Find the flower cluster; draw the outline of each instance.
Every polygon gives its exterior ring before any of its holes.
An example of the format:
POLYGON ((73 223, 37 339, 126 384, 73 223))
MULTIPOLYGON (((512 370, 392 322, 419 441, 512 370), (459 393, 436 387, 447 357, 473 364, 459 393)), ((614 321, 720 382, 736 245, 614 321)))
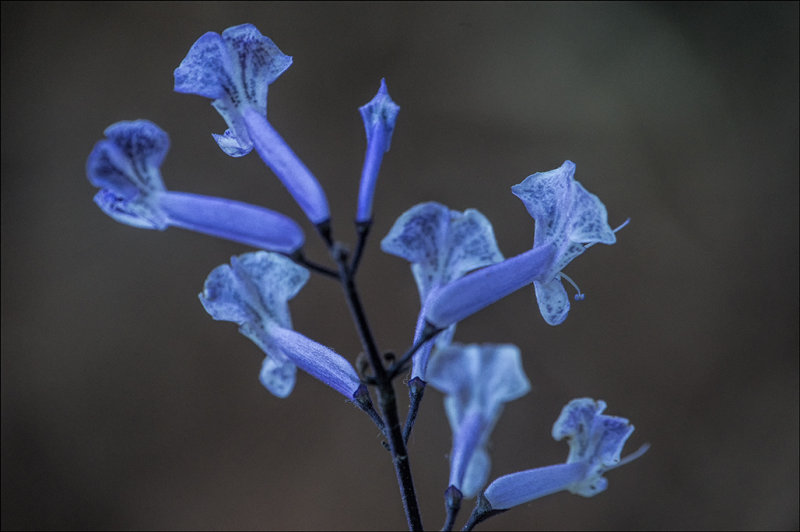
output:
POLYGON ((391 99, 384 79, 373 99, 360 108, 366 134, 366 149, 358 192, 355 252, 351 255, 344 244, 333 238, 328 200, 321 184, 267 119, 267 88, 290 66, 293 60, 249 23, 199 37, 174 73, 174 91, 208 97, 228 126, 224 134, 212 134, 220 150, 234 158, 254 151, 282 182, 326 244, 333 267, 311 261, 303 254, 304 232, 295 220, 266 208, 227 199, 167 190, 159 170, 169 148, 169 135, 148 120, 120 121, 108 127, 88 157, 87 176, 98 190, 94 202, 113 219, 135 227, 162 230, 174 226, 255 247, 211 271, 198 298, 212 319, 232 322, 265 354, 259 381, 276 397, 285 398, 294 390, 297 367, 332 388, 370 415, 391 452, 409 528, 422 529, 406 444, 427 383, 442 393, 452 435, 449 477, 445 494, 447 513, 444 529, 451 529, 463 498, 478 497, 468 528, 498 512, 560 490, 591 497, 607 488, 604 473, 639 456, 644 449, 620 461, 620 451, 634 429, 625 419, 604 415, 605 402, 586 399, 571 400, 552 429, 554 438, 569 440, 570 450, 566 463, 507 474, 486 485, 490 475, 489 437, 506 403, 525 395, 530 389, 518 347, 508 344, 460 344, 453 341, 457 323, 518 289, 532 285, 545 323, 556 326, 565 320, 571 307, 562 280, 574 284, 561 270, 594 243, 616 243, 603 203, 574 179, 575 165, 568 160, 552 171, 534 173, 511 189, 536 221, 533 248, 506 259, 499 250, 490 221, 476 209, 458 211, 436 202, 420 203, 402 214, 380 244, 383 251, 409 261, 420 297, 420 308, 410 348, 400 359, 380 352, 370 330, 355 282, 359 261, 372 224, 374 193, 384 155, 388 152, 400 108, 391 99), (293 329, 288 302, 301 290, 312 272, 337 280, 342 286, 365 351, 354 366, 347 357, 293 329), (411 404, 404 427, 398 418, 393 381, 410 369, 411 404), (373 406, 372 396, 379 397, 380 413, 373 406))

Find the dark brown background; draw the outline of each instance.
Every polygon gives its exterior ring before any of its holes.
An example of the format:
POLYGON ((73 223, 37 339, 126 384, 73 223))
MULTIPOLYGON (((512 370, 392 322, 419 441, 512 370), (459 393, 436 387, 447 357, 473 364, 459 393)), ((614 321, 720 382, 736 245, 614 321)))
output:
MULTIPOLYGON (((173 229, 160 234, 117 224, 95 208, 83 164, 106 126, 121 119, 150 118, 170 133, 173 147, 162 170, 169 188, 257 202, 294 216, 308 227, 309 255, 323 259, 322 249, 287 193, 255 155, 231 160, 216 147, 209 133, 224 131, 223 121, 203 98, 172 93, 172 72, 201 33, 251 21, 296 62, 270 89, 269 118, 319 178, 330 198, 336 235, 349 241, 365 140, 357 107, 372 98, 383 75, 402 110, 376 195, 377 221, 359 283, 382 349, 405 350, 419 305, 407 263, 379 252, 378 243, 399 214, 419 201, 438 200, 456 209, 477 208, 493 222, 501 249, 508 257, 531 247, 534 223, 508 188, 531 174, 574 160, 579 181, 605 201, 613 225, 632 218, 615 247, 597 246, 566 269, 588 295, 561 327, 548 327, 539 316, 532 290, 522 290, 460 325, 458 339, 519 344, 534 390, 508 407, 492 437, 493 476, 564 460, 567 448, 548 435, 561 406, 575 396, 599 397, 637 426, 628 449, 650 441, 652 450, 637 462, 609 474, 609 491, 589 500, 562 493, 497 516, 482 529, 797 529, 798 517, 798 4, 78 4, 2 3, 2 527, 29 529, 401 528, 405 525, 389 460, 368 420, 329 389, 303 374, 290 398, 278 401, 257 382, 261 355, 231 324, 212 322, 196 298, 208 271, 248 248, 173 229)), ((428 396, 410 447, 425 523, 440 527, 450 437, 439 395, 428 396)), ((297 329, 353 359, 360 349, 337 285, 315 276, 291 305, 297 329)))

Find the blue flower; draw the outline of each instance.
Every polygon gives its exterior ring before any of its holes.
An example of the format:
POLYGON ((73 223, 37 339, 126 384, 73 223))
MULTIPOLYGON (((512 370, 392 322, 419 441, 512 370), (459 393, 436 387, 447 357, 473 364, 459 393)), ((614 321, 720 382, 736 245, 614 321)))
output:
POLYGON ((348 361, 330 349, 292 330, 287 301, 295 296, 308 279, 308 271, 282 255, 265 252, 253 252, 230 258, 232 263, 219 266, 210 273, 199 297, 206 310, 214 319, 234 322, 240 325, 240 332, 259 346, 266 355, 260 375, 261 382, 271 393, 282 398, 288 396, 294 387, 297 366, 352 400, 360 387, 359 377, 348 361))
POLYGON ((606 406, 605 402, 583 398, 573 400, 565 406, 553 427, 552 436, 557 440, 568 439, 570 450, 566 463, 519 472, 503 476, 492 482, 483 494, 493 510, 503 510, 563 490, 589 498, 605 490, 608 482, 602 475, 607 471, 627 463, 641 456, 648 449, 646 445, 620 461, 622 448, 634 429, 627 419, 602 414, 606 406))
POLYGON ((608 224, 606 208, 597 196, 590 193, 574 178, 575 164, 566 160, 560 168, 546 172, 538 172, 528 177, 521 183, 512 187, 512 192, 521 199, 535 221, 534 248, 547 245, 555 245, 555 257, 547 272, 534 282, 535 291, 541 314, 549 325, 557 325, 564 321, 570 308, 570 301, 560 279, 565 276, 560 272, 567 264, 595 243, 613 244, 617 241, 614 232, 608 224))
MULTIPOLYGON (((468 209, 462 213, 435 202, 429 202, 416 205, 401 215, 381 243, 381 247, 384 252, 409 260, 418 289, 422 306, 415 333, 415 342, 421 339, 425 324, 425 316, 430 294, 439 288, 445 286, 474 269, 501 261, 503 257, 497 246, 491 224, 479 211, 468 209)), ((425 370, 433 342, 428 342, 417 351, 413 360, 412 378, 417 377, 425 380, 425 370)), ((453 336, 454 327, 438 335, 436 343, 441 346, 446 345, 453 336)))
POLYGON ((487 481, 490 465, 490 459, 486 449, 489 436, 500 415, 504 403, 520 397, 529 391, 530 385, 521 364, 519 349, 515 345, 475 344, 467 345, 453 344, 439 351, 432 357, 427 373, 429 383, 445 394, 445 407, 453 434, 453 445, 450 457, 450 474, 449 485, 455 487, 466 497, 473 497, 487 481))
POLYGON ((264 36, 251 23, 227 28, 221 35, 210 31, 197 40, 174 73, 175 91, 200 95, 214 100, 212 104, 222 116, 230 128, 222 135, 213 135, 224 153, 234 157, 246 155, 255 147, 260 156, 278 177, 311 221, 317 225, 326 223, 330 217, 327 199, 318 181, 266 119, 268 85, 277 79, 291 64, 292 58, 283 54, 269 38, 264 36))
POLYGON ((226 199, 165 190, 159 168, 169 148, 169 137, 158 126, 147 120, 117 122, 105 130, 106 139, 98 142, 89 156, 87 163, 87 174, 90 182, 101 189, 93 199, 103 211, 117 221, 136 227, 163 230, 170 225, 266 249, 290 254, 301 247, 304 241, 302 229, 288 217, 264 208, 226 199))
MULTIPOLYGON (((512 192, 520 198, 536 222, 533 250, 529 251, 474 272, 432 293, 425 318, 433 326, 441 328, 457 322, 527 285, 533 283, 541 314, 549 325, 557 325, 564 321, 570 308, 569 299, 561 282, 562 277, 572 282, 561 270, 573 259, 595 243, 613 244, 616 240, 614 232, 608 225, 606 209, 597 197, 587 192, 574 178, 574 164, 568 160, 559 169, 531 175, 521 183, 512 187, 512 192)), ((575 299, 584 297, 579 291, 575 299)))
POLYGON ((383 156, 389 149, 397 115, 400 107, 394 103, 388 93, 385 81, 383 78, 379 90, 370 102, 359 108, 365 127, 367 139, 367 148, 360 183, 356 223, 364 223, 370 221, 372 216, 372 206, 375 187, 383 156))

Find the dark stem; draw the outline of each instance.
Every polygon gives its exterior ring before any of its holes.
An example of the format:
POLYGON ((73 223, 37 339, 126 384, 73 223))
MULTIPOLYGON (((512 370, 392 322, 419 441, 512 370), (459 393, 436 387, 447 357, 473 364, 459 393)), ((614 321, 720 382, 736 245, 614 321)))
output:
POLYGON ((407 369, 407 363, 421 347, 421 346, 434 337, 439 333, 445 329, 441 328, 439 329, 427 322, 418 341, 414 343, 410 349, 397 361, 390 367, 388 371, 391 378, 393 378, 407 369))
POLYGON ((307 259, 302 252, 302 250, 298 250, 288 257, 298 264, 318 273, 335 279, 339 279, 339 273, 322 265, 318 264, 307 259))
POLYGON ((426 383, 417 376, 408 382, 410 403, 406 421, 403 430, 403 438, 405 443, 407 444, 417 416, 420 404, 424 394, 426 383))
POLYGON ((391 379, 382 362, 357 291, 352 273, 347 264, 347 253, 340 245, 336 244, 330 247, 331 254, 339 266, 339 277, 363 346, 372 368, 378 394, 378 401, 385 424, 385 432, 388 438, 394 466, 409 529, 413 531, 419 531, 423 529, 407 452, 399 420, 396 398, 391 379))
POLYGON ((369 416, 384 435, 386 437, 385 423, 374 407, 366 385, 361 384, 354 395, 354 399, 357 406, 369 416))
POLYGON ((358 268, 366 244, 367 238, 371 228, 372 223, 372 219, 362 222, 355 222, 358 239, 355 250, 350 267, 351 276, 354 276, 358 268))
POLYGON ((442 532, 447 532, 451 531, 457 515, 460 509, 461 503, 463 496, 460 490, 451 485, 447 489, 445 492, 445 505, 447 514, 445 522, 442 528, 442 532))

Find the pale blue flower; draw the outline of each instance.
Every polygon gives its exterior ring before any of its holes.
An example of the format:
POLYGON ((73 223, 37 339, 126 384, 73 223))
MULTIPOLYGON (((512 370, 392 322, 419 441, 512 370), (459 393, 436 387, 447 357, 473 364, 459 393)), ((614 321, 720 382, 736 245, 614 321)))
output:
POLYGON ((94 198, 99 207, 115 220, 135 227, 161 230, 174 226, 230 240, 260 248, 286 253, 291 253, 299 249, 305 240, 302 229, 290 218, 268 209, 231 200, 165 190, 159 168, 169 150, 169 137, 158 126, 147 120, 117 122, 105 130, 106 139, 98 142, 87 159, 87 174, 90 182, 101 189, 94 198))
POLYGON ((453 434, 453 444, 450 456, 450 474, 449 485, 455 487, 466 497, 473 497, 487 481, 491 461, 485 447, 491 432, 501 413, 504 403, 520 397, 529 391, 530 385, 522 367, 519 350, 516 346, 509 344, 452 344, 438 351, 431 359, 426 375, 430 384, 445 394, 445 407, 453 434))
MULTIPOLYGON (((549 325, 557 325, 564 321, 570 308, 569 299, 561 281, 562 277, 571 282, 560 270, 594 243, 613 244, 616 240, 614 232, 608 225, 606 209, 597 197, 587 192, 574 178, 574 164, 567 160, 559 169, 531 175, 521 183, 512 187, 513 193, 522 199, 536 223, 533 249, 504 261, 476 271, 449 285, 442 287, 432 294, 425 318, 434 327, 441 328, 457 322, 527 285, 533 283, 541 314, 549 325)), ((583 298, 583 294, 579 292, 575 299, 583 298)))
POLYGON ((493 511, 507 509, 556 492, 564 490, 589 498, 605 490, 608 481, 603 477, 604 473, 640 457, 649 448, 645 446, 620 461, 622 448, 634 429, 627 419, 602 414, 606 406, 605 402, 584 398, 573 400, 565 406, 552 431, 553 437, 557 440, 568 439, 570 450, 566 463, 519 472, 503 476, 492 482, 483 495, 493 511))
MULTIPOLYGON (((381 243, 381 247, 384 252, 409 260, 422 305, 414 337, 415 342, 421 338, 425 325, 425 316, 430 294, 439 288, 445 286, 474 269, 501 261, 503 257, 497 246, 491 223, 478 210, 468 209, 462 213, 435 202, 429 202, 416 205, 401 215, 381 243)), ((418 350, 413 359, 412 378, 417 377, 425 380, 425 370, 433 342, 428 342, 418 350)), ((437 345, 446 345, 452 337, 454 328, 437 336, 437 345)))
POLYGON ((367 141, 367 148, 360 183, 356 223, 364 223, 370 221, 372 217, 372 208, 374 192, 383 156, 389 149, 397 115, 400 107, 394 103, 388 93, 385 81, 382 78, 380 87, 374 98, 367 104, 359 108, 365 126, 367 141))
POLYGON ((528 177, 521 183, 512 187, 512 192, 522 200, 526 208, 535 221, 534 248, 549 245, 555 246, 555 257, 547 272, 534 282, 535 291, 541 314, 549 325, 562 324, 570 308, 569 298, 560 279, 565 276, 560 272, 567 264, 595 243, 613 244, 617 241, 614 232, 608 224, 606 208, 598 197, 586 191, 582 185, 574 179, 575 164, 566 160, 560 168, 546 172, 538 172, 528 177))
POLYGON ((327 199, 319 183, 266 118, 268 85, 277 79, 291 64, 292 58, 282 53, 270 39, 264 36, 251 23, 227 28, 221 35, 210 31, 197 40, 174 73, 175 91, 200 95, 214 100, 212 104, 225 120, 229 128, 223 135, 213 135, 225 154, 236 157, 246 155, 255 147, 260 156, 278 177, 313 223, 319 225, 327 222, 330 217, 327 199))
POLYGON ((240 325, 240 332, 259 346, 266 355, 260 376, 261 383, 277 397, 287 397, 294 387, 297 366, 352 400, 360 385, 359 377, 350 363, 340 355, 328 348, 292 330, 287 301, 295 296, 308 279, 308 271, 282 255, 265 252, 253 252, 230 258, 232 263, 219 266, 210 273, 199 297, 206 310, 214 319, 234 322, 240 325))

